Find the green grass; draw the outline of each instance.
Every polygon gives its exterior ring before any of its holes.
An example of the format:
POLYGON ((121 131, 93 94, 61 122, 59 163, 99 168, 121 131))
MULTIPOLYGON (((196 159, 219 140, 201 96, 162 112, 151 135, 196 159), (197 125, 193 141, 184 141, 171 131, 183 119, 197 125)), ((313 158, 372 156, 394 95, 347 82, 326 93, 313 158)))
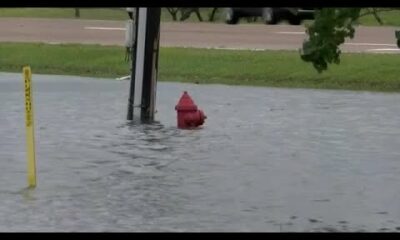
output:
MULTIPOLYGON (((74 8, 0 8, 0 17, 20 17, 43 18, 60 18, 75 19, 75 12, 74 8)), ((128 20, 128 15, 124 8, 80 8, 80 19, 110 20, 128 20)), ((165 8, 162 8, 161 21, 172 21, 172 17, 165 8)), ((201 10, 201 14, 206 21, 209 10, 210 9, 206 8, 201 10)), ((196 16, 192 13, 191 17, 184 21, 192 22, 198 21, 196 16)))
MULTIPOLYGON (((45 18, 75 18, 75 12, 74 8, 0 8, 0 17, 22 17, 45 18)), ((82 19, 89 19, 112 20, 124 20, 128 19, 127 12, 123 9, 113 8, 80 8, 80 15, 82 19)))
MULTIPOLYGON (((0 8, 0 17, 23 17, 46 18, 75 18, 75 13, 74 8, 0 8)), ((124 8, 80 8, 80 19, 116 20, 127 20, 128 16, 124 8)), ((393 11, 383 12, 379 13, 383 21, 384 25, 400 26, 400 11, 398 10, 393 11)), ((369 26, 379 26, 379 24, 371 14, 360 18, 359 20, 359 24, 369 26)), ((162 8, 162 13, 161 17, 162 21, 172 21, 172 17, 165 8, 162 8)), ((212 8, 201 8, 201 14, 206 22, 211 9, 212 8)), ((223 11, 221 8, 216 15, 216 22, 223 22, 223 11)), ((198 20, 194 13, 187 21, 191 22, 197 22, 198 20)), ((244 19, 240 23, 248 23, 244 19)), ((261 23, 260 19, 257 23, 261 23)), ((309 20, 304 22, 310 22, 309 20)))
MULTIPOLYGON (((328 71, 321 74, 317 73, 311 65, 302 61, 297 52, 289 51, 249 51, 215 50, 180 48, 161 48, 159 64, 159 81, 173 81, 197 83, 213 83, 237 85, 267 86, 280 87, 309 88, 340 89, 382 91, 400 91, 400 56, 392 54, 364 54, 358 53, 342 55, 342 61, 340 65, 332 65, 328 71)), ((125 48, 114 46, 109 47, 94 45, 51 45, 32 43, 0 43, 0 51, 2 55, 0 59, 0 71, 7 72, 22 72, 22 66, 27 64, 31 66, 33 73, 71 75, 101 77, 108 77, 113 78, 128 75, 129 71, 129 64, 124 61, 125 48)))
MULTIPOLYGON (((393 10, 395 11, 391 11, 381 12, 377 14, 381 17, 383 24, 383 25, 390 26, 400 26, 400 11, 398 10, 393 10)), ((367 15, 362 17, 358 20, 359 24, 367 26, 380 26, 379 22, 371 15, 367 15)))
POLYGON ((5 71, 16 72, 20 71, 23 65, 30 65, 35 73, 62 74, 101 77, 115 77, 121 75, 127 75, 130 66, 124 61, 125 51, 124 47, 106 47, 98 45, 81 45, 77 44, 57 45, 52 45, 37 43, 0 43, 0 51, 2 56, 0 59, 0 71, 5 71))

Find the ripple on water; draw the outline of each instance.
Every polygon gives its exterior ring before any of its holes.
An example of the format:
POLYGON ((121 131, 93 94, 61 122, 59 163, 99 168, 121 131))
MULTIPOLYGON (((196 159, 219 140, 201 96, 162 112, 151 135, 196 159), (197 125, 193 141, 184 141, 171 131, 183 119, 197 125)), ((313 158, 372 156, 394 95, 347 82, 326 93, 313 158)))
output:
POLYGON ((38 186, 34 191, 26 192, 22 191, 26 184, 25 134, 20 75, 0 73, 0 166, 3 171, 0 175, 0 216, 0 230, 7 231, 252 231, 326 232, 400 231, 397 200, 400 196, 397 190, 400 174, 398 166, 400 138, 400 114, 400 95, 394 94, 341 91, 323 91, 299 89, 261 88, 165 83, 158 83, 156 123, 152 124, 139 124, 125 121, 128 82, 63 76, 34 75, 35 113, 36 122, 38 186), (176 114, 174 107, 183 90, 187 90, 209 117, 202 129, 194 132, 176 129, 176 114))

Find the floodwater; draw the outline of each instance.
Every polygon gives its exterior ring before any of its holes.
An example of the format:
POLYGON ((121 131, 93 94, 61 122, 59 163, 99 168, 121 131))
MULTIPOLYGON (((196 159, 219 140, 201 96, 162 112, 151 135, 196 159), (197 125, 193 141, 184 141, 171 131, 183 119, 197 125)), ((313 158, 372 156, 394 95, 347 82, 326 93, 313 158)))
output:
POLYGON ((34 190, 26 190, 26 164, 24 100, 22 74, 0 73, 0 231, 171 231, 175 232, 246 231, 300 232, 321 231, 400 231, 400 94, 341 91, 242 87, 217 85, 196 85, 158 82, 156 123, 144 125, 125 122, 129 81, 121 81, 63 76, 33 75, 36 131, 36 150, 38 185, 34 190), (174 106, 185 89, 209 117, 201 130, 176 130, 176 114, 174 106))

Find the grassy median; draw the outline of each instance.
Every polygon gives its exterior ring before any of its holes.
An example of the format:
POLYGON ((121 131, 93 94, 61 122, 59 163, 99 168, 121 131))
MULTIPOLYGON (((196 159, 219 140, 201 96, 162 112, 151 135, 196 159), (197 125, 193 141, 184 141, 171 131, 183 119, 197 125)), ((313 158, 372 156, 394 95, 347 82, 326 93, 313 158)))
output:
MULTIPOLYGON (((80 14, 79 18, 75 17, 75 8, 0 8, 0 17, 17 17, 40 18, 53 18, 76 19, 82 19, 105 20, 125 20, 129 19, 128 15, 125 8, 79 8, 79 12, 80 14)), ((173 21, 172 16, 168 12, 166 8, 162 8, 161 17, 161 21, 173 21)), ((210 8, 201 8, 201 14, 205 22, 208 18, 208 14, 211 12, 210 8)), ((189 18, 184 21, 191 22, 198 22, 198 18, 193 13, 189 18)), ((221 14, 222 10, 217 13, 217 21, 221 22, 223 19, 221 14)), ((178 19, 180 16, 178 13, 178 19)))
MULTIPOLYGON (((45 18, 75 18, 75 8, 0 8, 0 17, 22 17, 45 18)), ((80 19, 116 20, 127 20, 128 16, 124 8, 79 8, 80 14, 80 19)), ((395 10, 391 11, 385 11, 378 13, 384 25, 400 26, 400 17, 399 10, 395 10)), ((360 18, 358 22, 362 25, 369 26, 378 26, 380 25, 372 15, 368 15, 360 18)), ((172 21, 172 17, 165 8, 162 8, 161 21, 172 21)), ((213 8, 201 8, 200 10, 204 21, 207 21, 208 16, 211 12, 213 8)), ((216 22, 223 22, 224 18, 223 9, 219 9, 216 14, 215 18, 216 22)), ((185 21, 194 22, 198 22, 198 18, 193 14, 185 21)), ((240 23, 247 23, 244 19, 240 23)), ((256 23, 261 23, 260 18, 256 23)), ((365 13, 365 9, 361 12, 365 13)))
MULTIPOLYGON (((168 81, 189 82, 202 84, 217 83, 221 84, 284 87, 307 88, 338 89, 384 91, 400 91, 400 57, 396 54, 369 54, 355 53, 342 55, 342 61, 340 65, 332 65, 328 71, 321 74, 317 73, 311 64, 303 62, 296 51, 275 51, 215 50, 184 48, 162 48, 160 52, 159 69, 159 81, 168 81)), ((129 75, 129 64, 124 60, 125 48, 116 46, 82 45, 71 44, 61 45, 53 45, 34 43, 0 43, 0 72, 21 72, 23 64, 31 65, 33 73, 71 75, 114 78, 129 75)))

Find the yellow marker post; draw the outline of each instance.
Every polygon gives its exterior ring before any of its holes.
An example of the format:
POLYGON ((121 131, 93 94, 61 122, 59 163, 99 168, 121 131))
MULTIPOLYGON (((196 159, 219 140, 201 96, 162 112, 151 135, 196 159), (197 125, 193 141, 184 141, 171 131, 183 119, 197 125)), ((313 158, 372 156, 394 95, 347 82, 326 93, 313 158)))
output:
POLYGON ((23 71, 25 87, 25 98, 26 120, 26 137, 27 148, 28 172, 27 170, 28 176, 28 187, 32 188, 36 187, 36 171, 35 152, 34 129, 34 118, 33 109, 32 86, 32 79, 31 70, 29 66, 23 67, 23 71))

